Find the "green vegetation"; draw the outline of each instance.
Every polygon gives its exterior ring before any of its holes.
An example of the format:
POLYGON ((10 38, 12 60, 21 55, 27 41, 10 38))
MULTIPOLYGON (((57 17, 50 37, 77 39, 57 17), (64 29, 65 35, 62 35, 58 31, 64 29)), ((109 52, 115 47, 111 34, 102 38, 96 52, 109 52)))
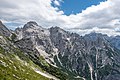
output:
POLYGON ((68 79, 68 75, 60 69, 49 64, 45 61, 43 57, 41 57, 38 59, 34 57, 32 57, 34 56, 29 54, 31 60, 43 70, 49 73, 50 74, 51 74, 56 77, 60 79, 61 80, 67 80, 68 79))
MULTIPOLYGON (((60 80, 64 80, 68 79, 67 77, 68 75, 62 71, 60 71, 62 70, 58 68, 51 65, 46 62, 42 56, 38 57, 34 56, 35 55, 31 53, 27 54, 23 53, 20 49, 16 48, 12 45, 11 46, 11 42, 14 42, 15 36, 16 38, 15 34, 12 34, 11 38, 6 38, 4 37, 8 44, 6 44, 2 43, 7 47, 8 47, 8 50, 4 49, 1 46, 0 49, 0 54, 3 55, 6 60, 4 62, 9 66, 5 67, 2 65, 0 65, 0 69, 1 71, 0 76, 0 80, 3 80, 1 79, 6 80, 6 79, 9 80, 48 80, 48 79, 35 72, 30 66, 34 66, 35 67, 37 66, 36 70, 37 69, 41 69, 39 70, 45 71, 60 79, 60 80), (10 66, 9 63, 10 63, 9 60, 13 62, 13 64, 12 62, 10 66), (19 60, 15 57, 17 56, 19 59, 19 60), (23 65, 26 64, 27 63, 29 65, 23 65), (24 64, 22 64, 23 62, 24 64), (21 62, 22 60, 22 63, 21 62), (14 69, 15 68, 17 69, 14 69)), ((2 60, 1 58, 0 60, 2 60)))
MULTIPOLYGON (((1 46, 0 49, 0 80, 49 80, 49 79, 37 73, 30 67, 29 63, 26 62, 22 60, 17 56, 14 54, 6 52, 1 46)), ((25 57, 21 55, 20 55, 21 54, 23 54, 19 52, 19 50, 17 50, 15 51, 20 53, 16 53, 19 54, 20 57, 21 56, 21 58, 25 59, 25 57)))

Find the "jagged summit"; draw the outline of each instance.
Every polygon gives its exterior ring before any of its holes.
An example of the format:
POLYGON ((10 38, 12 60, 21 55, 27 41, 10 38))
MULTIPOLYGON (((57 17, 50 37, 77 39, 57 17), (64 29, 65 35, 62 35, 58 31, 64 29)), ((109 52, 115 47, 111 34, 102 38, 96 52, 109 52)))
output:
POLYGON ((89 39, 88 40, 96 41, 98 39, 105 39, 109 37, 105 34, 93 32, 90 33, 85 35, 84 37, 89 39))
POLYGON ((26 30, 32 28, 30 29, 34 29, 43 28, 41 27, 34 21, 30 21, 28 22, 24 25, 23 29, 26 30))
POLYGON ((29 24, 38 26, 38 24, 34 21, 30 21, 26 23, 29 24))
POLYGON ((85 35, 88 36, 86 35, 92 36, 103 35, 100 33, 92 32, 88 34, 85 35))
POLYGON ((57 32, 67 32, 65 30, 57 26, 53 27, 52 27, 49 29, 57 32))
MULTIPOLYGON (((17 40, 16 38, 16 41, 15 39, 13 44, 18 48, 24 52, 32 61, 43 69, 54 75, 62 80, 76 80, 75 78, 79 76, 80 78, 77 80, 119 80, 120 78, 120 51, 118 47, 120 47, 118 45, 114 45, 114 41, 117 44, 119 44, 120 40, 118 36, 116 39, 109 37, 109 36, 98 33, 91 33, 81 37, 79 34, 75 33, 71 33, 64 30, 58 27, 54 27, 47 29, 41 27, 35 22, 29 21, 31 22, 26 23, 23 28, 18 29, 17 28, 15 32, 17 40), (64 76, 61 78, 58 76, 55 75, 59 73, 58 72, 53 70, 56 70, 50 67, 53 66, 58 68, 70 77, 68 78, 62 79, 65 77, 64 76), (41 57, 47 62, 45 63, 41 64, 42 60, 41 61, 41 57), (48 63, 50 64, 50 66, 46 65, 46 63, 48 63)), ((3 34, 4 31, 1 30, 3 34)), ((62 72, 60 75, 63 74, 62 72)))
POLYGON ((49 29, 60 30, 64 31, 64 30, 57 26, 53 27, 52 27, 49 29))
POLYGON ((56 35, 59 34, 64 35, 64 36, 69 34, 70 36, 70 33, 66 31, 61 28, 56 26, 57 27, 52 27, 49 29, 50 33, 56 35), (57 34, 55 34, 55 33, 56 33, 57 34))
POLYGON ((10 30, 1 22, 3 21, 0 21, 0 33, 1 35, 9 37, 11 34, 10 30))

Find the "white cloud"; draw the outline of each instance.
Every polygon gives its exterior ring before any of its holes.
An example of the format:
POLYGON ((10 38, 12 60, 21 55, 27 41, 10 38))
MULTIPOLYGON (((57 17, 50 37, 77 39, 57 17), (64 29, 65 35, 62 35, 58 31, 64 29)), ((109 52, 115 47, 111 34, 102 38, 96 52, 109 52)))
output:
POLYGON ((9 0, 0 0, 0 19, 4 21, 4 23, 10 22, 13 23, 17 23, 22 25, 31 20, 37 21, 39 25, 47 27, 55 26, 59 26, 64 29, 77 32, 81 34, 84 34, 92 31, 97 30, 97 32, 108 33, 106 34, 113 35, 119 35, 120 25, 120 10, 119 3, 120 5, 120 0, 109 0, 105 2, 101 2, 100 4, 96 6, 92 5, 92 6, 87 8, 87 9, 82 11, 82 13, 75 14, 77 15, 72 14, 69 16, 64 15, 64 12, 59 10, 57 7, 53 7, 51 6, 51 2, 54 1, 54 4, 58 6, 60 6, 60 2, 65 1, 63 0, 9 0))
POLYGON ((60 2, 57 0, 55 0, 53 1, 56 6, 60 6, 60 2))

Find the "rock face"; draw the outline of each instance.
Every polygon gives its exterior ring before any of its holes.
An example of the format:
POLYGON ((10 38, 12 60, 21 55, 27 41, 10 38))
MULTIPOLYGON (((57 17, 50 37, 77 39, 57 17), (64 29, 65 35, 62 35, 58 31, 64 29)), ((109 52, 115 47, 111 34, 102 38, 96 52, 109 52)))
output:
MULTIPOLYGON (((39 65, 43 69, 47 71, 51 74, 54 75, 62 80, 68 79, 69 80, 83 79, 84 80, 119 80, 120 78, 120 48, 119 41, 120 43, 120 38, 119 36, 111 37, 98 33, 91 33, 84 36, 81 36, 75 33, 71 33, 64 30, 58 27, 54 27, 47 29, 43 28, 36 23, 36 22, 31 21, 26 24, 25 24, 23 28, 18 28, 13 32, 15 33, 11 33, 9 29, 7 29, 0 21, 0 51, 4 54, 5 51, 9 56, 10 54, 8 53, 15 53, 15 55, 17 51, 17 55, 21 56, 22 55, 21 59, 26 60, 32 60, 35 64, 39 65), (62 75, 67 74, 71 78, 66 78, 62 75), (48 63, 45 63, 40 57, 42 56, 48 63), (20 49, 24 52, 20 52, 19 48, 20 49), (19 50, 20 55, 18 53, 18 49, 19 50), (60 70, 57 72, 58 68, 60 70)), ((3 65, 3 62, 0 63, 1 64, 3 65)))
POLYGON ((6 28, 6 27, 0 20, 0 33, 1 35, 9 37, 11 34, 10 30, 6 28))
POLYGON ((104 35, 97 33, 93 33, 83 36, 81 36, 75 33, 72 33, 65 31, 62 29, 58 27, 53 27, 49 29, 41 28, 43 27, 39 26, 36 22, 34 22, 31 21, 26 24, 25 24, 23 28, 17 28, 15 31, 15 32, 17 36, 15 44, 22 50, 28 54, 33 53, 33 56, 36 57, 43 56, 47 62, 64 70, 67 74, 71 74, 72 76, 77 78, 78 76, 82 79, 91 80, 119 80, 120 78, 120 48, 115 45, 113 45, 114 43, 114 38, 111 38, 106 35, 104 35))
POLYGON ((40 70, 36 68, 36 64, 34 63, 32 63, 32 62, 25 53, 15 46, 12 40, 13 39, 13 35, 16 35, 12 33, 1 23, 2 25, 0 27, 0 80, 35 80, 33 79, 38 80, 49 80, 53 77, 47 77, 49 76, 41 75, 46 73, 42 72, 42 71, 40 72, 43 74, 38 74, 39 73, 35 72, 40 70))
POLYGON ((16 31, 15 31, 18 36, 17 37, 16 42, 15 44, 20 48, 26 52, 28 53, 32 52, 30 53, 35 53, 35 54, 38 58, 41 54, 49 63, 55 63, 53 62, 54 60, 53 61, 54 56, 52 56, 56 54, 54 50, 55 49, 51 42, 50 38, 50 34, 49 30, 43 28, 37 25, 39 24, 36 23, 31 21, 29 22, 28 23, 24 25, 24 27, 20 29, 16 29, 16 31))
POLYGON ((108 39, 109 41, 112 45, 120 50, 120 36, 114 36, 116 37, 111 37, 108 39))
MULTIPOLYGON (((79 75, 84 78, 88 80, 110 80, 114 79, 118 80, 120 76, 119 71, 119 66, 118 66, 120 61, 119 56, 120 58, 120 52, 116 49, 112 47, 111 47, 110 43, 107 42, 102 34, 91 33, 91 34, 83 36, 85 37, 81 37, 77 34, 74 34, 66 35, 62 33, 58 32, 59 35, 58 36, 57 34, 55 38, 54 34, 52 38, 54 38, 52 42, 55 44, 58 49, 59 53, 59 60, 56 60, 56 63, 58 63, 60 59, 60 63, 63 65, 60 65, 61 66, 78 75, 79 75), (58 37, 59 36, 59 39, 58 37)), ((59 63, 58 65, 59 67, 59 63)))

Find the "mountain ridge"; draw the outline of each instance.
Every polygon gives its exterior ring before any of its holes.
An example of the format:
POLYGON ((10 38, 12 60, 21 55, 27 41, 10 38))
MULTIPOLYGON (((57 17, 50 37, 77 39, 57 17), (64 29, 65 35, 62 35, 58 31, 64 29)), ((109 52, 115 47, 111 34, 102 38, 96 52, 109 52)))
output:
POLYGON ((120 67, 119 69, 120 63, 120 58, 119 60, 120 55, 120 51, 118 46, 113 43, 119 41, 119 37, 115 42, 114 39, 116 37, 109 37, 106 35, 105 35, 98 33, 93 33, 87 34, 84 36, 80 36, 79 34, 75 33, 71 33, 62 29, 58 27, 52 27, 48 29, 43 28, 36 23, 36 22, 31 21, 26 24, 25 24, 23 28, 17 28, 14 32, 14 37, 12 40, 14 45, 25 53, 26 53, 26 56, 30 58, 31 61, 40 67, 42 67, 42 69, 53 75, 61 80, 74 80, 78 79, 83 80, 113 80, 111 79, 119 80, 120 76, 120 67), (41 59, 40 57, 44 57, 42 61, 46 61, 49 66, 50 67, 43 65, 44 63, 41 64, 41 59), (59 74, 54 71, 54 70, 58 70, 60 72, 59 74), (65 77, 61 74, 67 74, 66 77, 65 77))

